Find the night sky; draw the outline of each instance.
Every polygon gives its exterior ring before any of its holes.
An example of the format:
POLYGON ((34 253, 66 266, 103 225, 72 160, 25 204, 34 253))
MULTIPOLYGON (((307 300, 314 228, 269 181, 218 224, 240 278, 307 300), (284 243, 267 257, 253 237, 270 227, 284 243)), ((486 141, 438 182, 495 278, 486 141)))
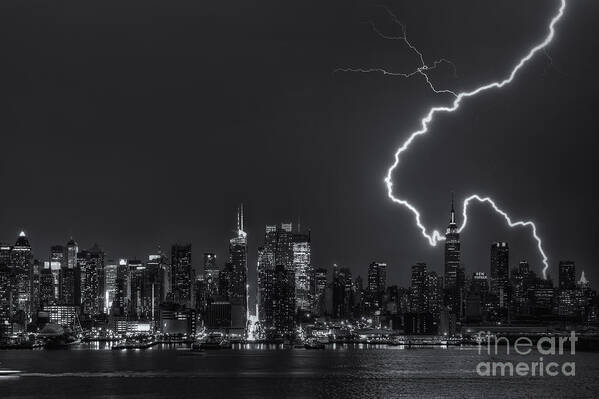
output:
MULTIPOLYGON (((433 270, 442 271, 442 247, 431 248, 414 226, 412 214, 387 200, 383 179, 394 152, 432 105, 449 104, 451 97, 431 94, 421 78, 404 79, 377 75, 333 73, 336 67, 382 67, 406 73, 416 68, 418 60, 400 41, 387 41, 374 34, 367 22, 374 21, 386 34, 400 33, 377 3, 358 1, 83 1, 37 2, 5 0, 0 5, 0 138, 0 241, 13 243, 20 229, 27 231, 36 256, 44 259, 53 243, 65 244, 71 234, 84 249, 96 242, 112 257, 144 258, 160 244, 167 249, 174 241, 192 242, 196 263, 204 251, 214 251, 223 259, 235 225, 236 205, 242 201, 246 205, 250 252, 250 273, 254 274, 256 249, 263 239, 264 225, 301 218, 302 228, 312 228, 314 266, 329 266, 335 262, 364 275, 371 260, 387 261, 390 281, 407 287, 410 266, 417 261, 428 261, 433 270)), ((430 134, 419 138, 394 175, 396 192, 419 207, 426 225, 442 230, 447 226, 451 190, 460 201, 471 193, 490 195, 516 218, 534 219, 543 238, 554 278, 559 259, 574 259, 596 287, 599 276, 596 248, 599 240, 597 129, 598 55, 597 0, 571 0, 546 55, 536 57, 510 86, 464 101, 459 112, 437 118, 430 134)), ((457 79, 446 66, 431 74, 440 87, 461 90, 506 77, 516 61, 546 35, 548 21, 559 5, 557 0, 455 1, 386 1, 407 26, 410 39, 422 50, 428 62, 445 56, 457 65, 457 79)), ((474 205, 461 241, 466 272, 489 271, 489 245, 494 240, 509 241, 513 266, 523 257, 539 272, 542 264, 528 230, 508 230, 502 219, 484 205, 474 205)))

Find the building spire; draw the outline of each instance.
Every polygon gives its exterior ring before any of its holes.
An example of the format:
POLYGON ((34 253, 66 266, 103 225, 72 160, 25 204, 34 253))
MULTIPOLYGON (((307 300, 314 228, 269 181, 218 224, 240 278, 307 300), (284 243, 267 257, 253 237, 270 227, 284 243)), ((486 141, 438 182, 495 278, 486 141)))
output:
POLYGON ((243 207, 243 203, 241 203, 240 206, 240 230, 243 231, 244 231, 244 224, 243 207))
POLYGON ((582 285, 583 284, 587 284, 588 282, 588 280, 586 278, 584 270, 583 270, 581 274, 581 275, 580 279, 578 283, 582 285))
POLYGON ((455 218, 454 199, 454 193, 452 190, 451 195, 451 205, 450 220, 450 224, 455 224, 455 218))

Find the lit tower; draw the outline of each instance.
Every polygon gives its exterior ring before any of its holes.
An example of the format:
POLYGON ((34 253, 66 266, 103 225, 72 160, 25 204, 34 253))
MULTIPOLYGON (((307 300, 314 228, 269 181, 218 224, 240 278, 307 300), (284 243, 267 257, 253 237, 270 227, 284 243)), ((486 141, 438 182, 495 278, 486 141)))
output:
POLYGON ((24 315, 25 319, 19 321, 27 322, 31 314, 31 292, 30 275, 33 261, 30 244, 25 232, 21 231, 14 246, 12 248, 10 256, 10 262, 13 269, 13 280, 12 284, 13 296, 13 303, 17 306, 12 308, 24 315))
POLYGON ((444 259, 445 267, 444 271, 445 293, 445 305, 450 306, 454 314, 460 315, 461 292, 464 284, 464 277, 460 262, 460 238, 458 226, 456 219, 454 206, 453 193, 452 196, 450 216, 450 221, 445 235, 444 259))
POLYGON ((232 328, 245 328, 247 320, 247 239, 247 234, 244 230, 244 226, 243 205, 241 205, 238 211, 237 218, 237 232, 236 236, 230 239, 229 249, 229 253, 231 268, 231 275, 230 300, 232 307, 232 328))

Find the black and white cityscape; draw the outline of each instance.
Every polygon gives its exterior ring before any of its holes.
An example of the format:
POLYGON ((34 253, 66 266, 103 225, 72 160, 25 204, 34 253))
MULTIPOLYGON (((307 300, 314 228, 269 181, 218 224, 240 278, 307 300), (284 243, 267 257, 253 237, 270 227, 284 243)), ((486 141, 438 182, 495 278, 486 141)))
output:
POLYGON ((444 272, 440 274, 430 269, 425 262, 414 262, 408 284, 402 286, 387 280, 388 262, 374 258, 358 275, 342 265, 315 266, 311 260, 312 247, 326 244, 312 241, 310 229, 302 231, 300 225, 288 221, 265 227, 261 246, 248 249, 248 233, 244 228, 243 206, 238 207, 236 232, 228 241, 228 255, 224 260, 205 250, 194 251, 189 243, 175 243, 141 259, 112 258, 96 243, 84 250, 73 237, 42 252, 32 246, 25 232, 20 233, 14 243, 0 245, 0 307, 3 347, 67 347, 73 340, 118 342, 129 337, 152 337, 157 340, 179 340, 193 343, 197 338, 218 337, 224 344, 251 342, 281 344, 304 343, 307 337, 319 338, 319 342, 409 344, 411 339, 437 344, 471 342, 482 327, 500 329, 503 324, 525 331, 536 328, 597 325, 599 321, 599 298, 582 270, 577 271, 575 261, 562 259, 558 264, 558 282, 543 278, 531 268, 528 261, 511 259, 509 243, 504 241, 489 243, 488 272, 468 272, 461 262, 461 242, 455 210, 452 203, 443 250, 444 272), (247 270, 255 267, 257 281, 250 281, 247 270), (257 264, 248 264, 249 252, 256 253, 257 264))
POLYGON ((0 299, 0 398, 293 398, 595 398, 599 396, 599 264, 595 251, 599 240, 597 128, 599 2, 592 0, 383 0, 196 1, 192 0, 5 0, 0 3, 0 299))

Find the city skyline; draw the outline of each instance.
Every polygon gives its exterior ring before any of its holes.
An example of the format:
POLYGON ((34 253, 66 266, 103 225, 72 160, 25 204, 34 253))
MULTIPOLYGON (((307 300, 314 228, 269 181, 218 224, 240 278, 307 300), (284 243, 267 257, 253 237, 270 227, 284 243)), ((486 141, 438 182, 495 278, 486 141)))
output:
MULTIPOLYGON (((408 278, 404 280, 393 280, 396 284, 405 286, 412 280, 411 273, 412 265, 419 262, 427 263, 427 267, 445 276, 444 287, 450 287, 459 284, 460 276, 463 285, 464 273, 484 272, 490 275, 493 271, 493 253, 491 257, 491 263, 479 269, 467 270, 465 265, 461 260, 460 235, 457 231, 458 218, 454 209, 454 204, 452 198, 449 221, 446 234, 448 238, 444 243, 444 251, 439 248, 433 249, 444 254, 444 265, 440 269, 425 258, 403 261, 410 264, 408 272, 408 278)), ((258 244, 253 249, 248 243, 249 235, 244 226, 245 220, 242 203, 237 209, 237 215, 235 229, 230 230, 232 234, 238 236, 230 238, 227 251, 223 254, 218 255, 212 248, 195 249, 204 256, 209 255, 213 256, 211 262, 218 268, 222 269, 226 263, 233 243, 242 240, 247 252, 247 273, 251 291, 257 293, 258 272, 260 260, 260 252, 264 245, 261 241, 264 230, 269 235, 269 229, 276 228, 276 224, 266 224, 255 240, 258 244), (249 259, 256 259, 253 263, 249 259)), ((120 254, 113 254, 106 248, 101 246, 98 239, 91 244, 81 245, 71 236, 65 246, 76 245, 82 250, 101 248, 106 259, 115 262, 122 260, 144 261, 158 253, 168 253, 170 246, 188 245, 190 249, 196 247, 191 240, 182 240, 164 245, 158 244, 153 250, 140 256, 127 257, 120 254)), ((348 267, 354 271, 356 275, 367 275, 369 265, 346 265, 335 262, 328 264, 316 264, 310 261, 311 267, 331 270, 335 267, 348 267)), ((280 222, 280 225, 291 234, 306 234, 311 237, 312 230, 308 227, 302 230, 300 222, 280 222)), ((557 260, 556 268, 550 267, 546 278, 557 281, 560 271, 558 267, 562 262, 567 262, 577 257, 571 257, 557 260)), ((56 243, 49 247, 47 257, 40 257, 31 244, 32 252, 34 258, 42 263, 53 259, 53 248, 63 244, 56 243)), ((529 266, 532 262, 528 260, 511 256, 513 264, 506 263, 506 272, 524 260, 529 266)), ((369 263, 376 262, 382 262, 389 265, 389 273, 394 261, 380 258, 373 254, 369 263)), ((205 259, 201 260, 195 258, 196 262, 190 265, 194 270, 199 270, 205 265, 205 259)), ((17 245, 21 238, 25 238, 29 241, 30 237, 25 230, 21 230, 17 236, 17 245)), ((490 242, 491 248, 498 244, 508 245, 506 241, 498 240, 490 242)), ((578 265, 579 279, 585 272, 584 268, 578 265)), ((12 246, 10 241, 0 239, 0 244, 12 246)), ((540 274, 543 268, 535 270, 533 266, 532 270, 540 274)), ((309 259, 314 257, 310 249, 309 259)), ((70 260, 72 269, 74 260, 70 260)), ((321 241, 320 245, 327 245, 321 241)), ((485 264, 484 260, 478 263, 485 264)))
MULTIPOLYGON (((0 236, 6 239, 25 228, 36 245, 45 248, 72 235, 90 245, 97 240, 113 252, 130 258, 151 252, 157 244, 187 240, 223 255, 228 249, 221 238, 231 233, 231 211, 240 200, 248 205, 247 231, 258 232, 264 223, 300 219, 328 243, 313 254, 316 264, 340 263, 356 269, 370 263, 373 252, 389 261, 391 278, 407 281, 412 258, 425 260, 441 273, 444 256, 413 233, 413 216, 388 201, 382 176, 392 160, 391 153, 417 124, 417 117, 440 99, 431 96, 420 80, 391 79, 380 76, 335 74, 335 68, 351 65, 380 65, 400 71, 413 68, 414 55, 375 34, 365 21, 373 20, 383 33, 399 33, 384 9, 345 2, 314 5, 320 12, 310 12, 309 1, 290 5, 290 11, 265 3, 254 9, 242 7, 248 18, 241 18, 232 4, 208 8, 180 3, 173 12, 214 17, 203 24, 163 19, 159 30, 137 22, 154 14, 153 5, 140 5, 134 15, 116 3, 94 14, 78 3, 54 12, 64 25, 51 18, 35 22, 47 33, 40 37, 25 29, 29 16, 6 6, 6 33, 15 39, 6 47, 8 62, 2 66, 5 78, 4 137, 0 174, 6 188, 0 202, 0 236), (282 30, 278 21, 292 14, 301 22, 288 22, 282 30), (235 21, 220 36, 220 18, 235 21), (57 57, 57 63, 46 63, 48 50, 57 57), (45 65, 48 74, 38 74, 38 65, 45 65), (77 24, 79 17, 93 24, 77 24), (73 34, 63 37, 67 25, 73 34), (79 68, 61 68, 64 62, 79 68)), ((533 59, 508 88, 465 103, 459 113, 441 117, 433 135, 406 153, 396 185, 421 208, 426 226, 443 227, 450 190, 461 200, 476 191, 488 194, 517 219, 529 218, 537 224, 554 272, 559 259, 574 257, 592 282, 599 280, 592 250, 599 236, 593 182, 595 135, 591 134, 593 83, 587 79, 594 74, 588 58, 572 56, 570 49, 593 55, 587 21, 595 4, 586 1, 571 3, 547 52, 533 59)), ((458 79, 444 65, 433 73, 439 86, 465 90, 506 75, 517 59, 546 33, 547 24, 560 4, 534 1, 519 5, 519 14, 498 22, 493 32, 486 28, 488 12, 477 5, 434 5, 446 17, 433 19, 426 4, 395 4, 393 10, 409 30, 410 38, 430 60, 445 57, 455 62, 458 79)), ((476 269, 489 241, 510 241, 513 253, 536 269, 541 265, 528 231, 505 229, 504 222, 485 206, 473 206, 469 227, 461 235, 471 243, 461 251, 466 266, 476 269)), ((510 15, 509 5, 495 4, 497 14, 510 15)), ((259 245, 255 235, 249 234, 250 248, 259 245)))
POLYGON ((0 31, 3 47, 0 75, 0 390, 2 397, 94 398, 171 397, 383 398, 594 397, 599 391, 599 262, 594 252, 599 239, 597 126, 599 0, 419 0, 330 0, 192 1, 92 0, 32 1, 0 1, 0 31))
MULTIPOLYGON (((461 337, 473 326, 489 323, 494 325, 532 323, 537 325, 562 322, 595 323, 599 318, 596 293, 582 271, 580 279, 576 278, 576 263, 570 260, 559 261, 558 283, 531 269, 526 259, 510 266, 510 245, 504 241, 491 242, 488 272, 468 271, 461 260, 462 241, 452 198, 444 244, 445 267, 442 275, 429 268, 426 262, 412 262, 409 285, 395 284, 388 279, 388 264, 377 259, 369 264, 365 277, 338 263, 326 269, 313 264, 311 230, 302 231, 299 224, 285 223, 265 226, 262 245, 257 248, 257 261, 254 266, 248 263, 248 234, 245 230, 243 203, 237 208, 236 231, 229 240, 228 257, 221 265, 213 252, 203 252, 202 257, 195 256, 190 243, 173 243, 169 252, 160 250, 142 259, 109 259, 97 243, 87 250, 72 238, 64 245, 52 245, 47 261, 36 259, 26 232, 20 232, 14 245, 0 244, 0 333, 5 337, 37 331, 43 338, 51 329, 68 328, 79 334, 96 334, 99 330, 111 334, 181 334, 191 336, 219 333, 237 341, 280 342, 284 340, 303 340, 312 328, 329 323, 351 323, 414 335, 431 335, 461 337), (257 278, 254 283, 247 272, 255 269, 257 278)), ((69 333, 63 333, 60 339, 69 340, 69 333)), ((44 345, 64 344, 49 340, 44 345)))

